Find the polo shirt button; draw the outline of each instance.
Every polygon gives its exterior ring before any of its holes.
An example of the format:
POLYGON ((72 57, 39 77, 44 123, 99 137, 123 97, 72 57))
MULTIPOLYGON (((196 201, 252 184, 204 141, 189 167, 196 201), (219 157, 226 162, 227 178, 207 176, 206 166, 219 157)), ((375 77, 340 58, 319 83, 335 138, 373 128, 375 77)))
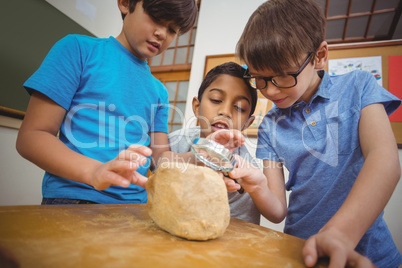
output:
POLYGON ((310 113, 311 111, 311 109, 310 108, 306 108, 305 111, 306 113, 310 113))
POLYGON ((312 126, 316 126, 317 122, 316 124, 316 121, 313 121, 309 124, 312 126))

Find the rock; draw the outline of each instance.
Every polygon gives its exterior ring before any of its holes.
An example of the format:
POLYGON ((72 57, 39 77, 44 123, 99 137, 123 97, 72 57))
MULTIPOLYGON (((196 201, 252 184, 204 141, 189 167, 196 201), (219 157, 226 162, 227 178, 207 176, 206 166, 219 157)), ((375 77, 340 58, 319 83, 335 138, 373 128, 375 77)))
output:
POLYGON ((207 240, 216 238, 224 234, 230 220, 230 210, 228 202, 227 190, 224 182, 220 175, 211 169, 206 167, 196 166, 188 163, 170 162, 168 163, 162 163, 153 175, 149 179, 146 185, 148 196, 147 208, 150 216, 157 225, 164 230, 174 235, 191 240, 207 240))

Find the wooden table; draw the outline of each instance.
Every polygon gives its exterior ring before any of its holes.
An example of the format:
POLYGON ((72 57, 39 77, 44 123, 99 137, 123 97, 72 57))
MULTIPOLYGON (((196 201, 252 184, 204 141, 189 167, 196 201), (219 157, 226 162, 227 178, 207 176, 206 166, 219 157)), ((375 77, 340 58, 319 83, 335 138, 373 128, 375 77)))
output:
MULTIPOLYGON (((129 205, 90 205, 6 206, 0 207, 0 267, 110 267, 216 267, 304 267, 301 252, 304 240, 233 218, 224 235, 214 240, 204 241, 190 241, 173 236, 157 227, 149 217, 145 205, 131 204, 129 205), (13 266, 16 262, 20 266, 13 266)), ((328 263, 321 263, 318 267, 326 267, 328 263)))

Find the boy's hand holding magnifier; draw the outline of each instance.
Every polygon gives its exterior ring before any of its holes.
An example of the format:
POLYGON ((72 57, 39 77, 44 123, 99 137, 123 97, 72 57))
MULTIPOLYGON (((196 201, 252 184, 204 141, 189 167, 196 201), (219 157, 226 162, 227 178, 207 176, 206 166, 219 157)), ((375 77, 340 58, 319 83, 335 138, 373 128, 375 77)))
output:
POLYGON ((225 183, 229 192, 236 191, 236 190, 240 193, 244 193, 244 190, 238 182, 234 179, 230 179, 228 173, 234 169, 236 165, 236 160, 232 153, 236 148, 244 144, 244 138, 240 131, 236 130, 220 130, 208 135, 207 138, 202 138, 196 139, 191 147, 191 150, 198 160, 200 160, 202 163, 216 171, 219 171, 223 173, 225 183))

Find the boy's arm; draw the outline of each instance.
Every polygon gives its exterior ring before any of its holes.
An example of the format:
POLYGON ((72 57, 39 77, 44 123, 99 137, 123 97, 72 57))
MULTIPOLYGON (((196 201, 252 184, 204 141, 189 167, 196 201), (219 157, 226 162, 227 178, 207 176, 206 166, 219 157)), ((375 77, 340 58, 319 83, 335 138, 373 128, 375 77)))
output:
POLYGON ((263 160, 263 172, 267 180, 269 189, 276 198, 278 203, 276 207, 276 214, 281 216, 275 221, 270 220, 275 223, 279 223, 286 217, 287 211, 286 191, 285 186, 285 180, 283 171, 283 167, 281 162, 273 161, 263 160))
POLYGON ((331 264, 338 265, 343 267, 345 263, 362 237, 377 218, 384 208, 389 200, 397 184, 401 173, 396 142, 389 121, 388 117, 382 104, 371 104, 362 109, 359 125, 359 135, 362 152, 365 161, 360 172, 357 177, 353 186, 344 203, 336 213, 320 231, 319 233, 309 238, 303 250, 305 258, 306 265, 311 266, 316 262, 318 256, 329 256, 331 264))
POLYGON ((117 185, 126 187, 132 182, 136 182, 139 178, 132 173, 137 169, 139 165, 144 164, 146 160, 142 155, 150 155, 150 149, 144 146, 134 146, 126 150, 121 152, 117 158, 106 163, 102 163, 96 160, 77 153, 70 149, 62 142, 57 137, 61 124, 66 114, 66 110, 41 93, 34 92, 31 97, 24 120, 19 131, 16 146, 18 151, 22 156, 50 173, 75 181, 85 183, 94 187, 99 190, 105 189, 112 185, 117 185))
POLYGON ((252 198, 254 203, 262 215, 270 221, 275 223, 279 223, 285 218, 287 211, 286 195, 284 178, 282 166, 280 162, 270 161, 264 160, 264 173, 258 168, 240 156, 236 155, 237 162, 240 164, 231 172, 229 172, 230 177, 237 180, 245 190, 252 198))

